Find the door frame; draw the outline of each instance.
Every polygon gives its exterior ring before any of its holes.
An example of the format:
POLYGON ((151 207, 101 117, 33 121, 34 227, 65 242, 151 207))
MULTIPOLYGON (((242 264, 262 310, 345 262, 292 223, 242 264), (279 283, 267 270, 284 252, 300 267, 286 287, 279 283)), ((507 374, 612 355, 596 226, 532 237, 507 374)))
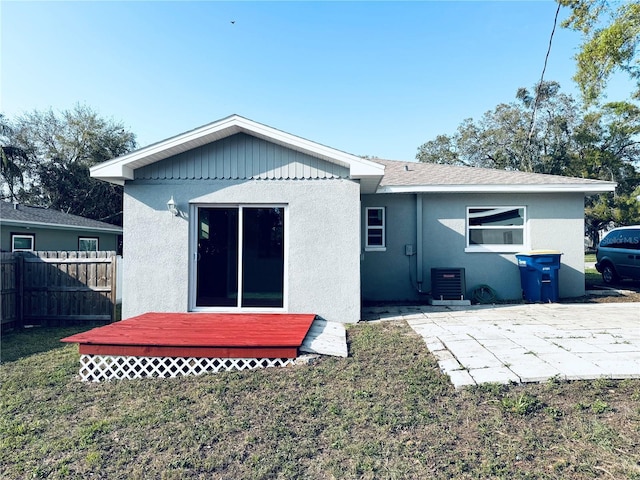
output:
POLYGON ((289 205, 282 203, 191 203, 189 207, 189 275, 188 310, 195 312, 229 312, 284 313, 288 312, 288 294, 289 220, 289 205), (198 209, 203 208, 236 208, 240 210, 245 207, 254 208, 280 208, 284 209, 283 256, 283 307, 239 307, 242 290, 242 234, 242 213, 239 212, 239 229, 238 276, 238 301, 235 307, 226 306, 222 307, 197 306, 197 292, 198 244, 198 209))

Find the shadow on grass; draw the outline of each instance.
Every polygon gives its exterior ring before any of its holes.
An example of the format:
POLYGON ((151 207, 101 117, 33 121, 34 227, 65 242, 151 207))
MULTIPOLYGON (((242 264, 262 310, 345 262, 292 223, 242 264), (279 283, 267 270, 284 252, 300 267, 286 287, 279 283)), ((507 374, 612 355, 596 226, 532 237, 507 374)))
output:
POLYGON ((5 363, 12 362, 24 357, 65 347, 67 345, 60 342, 61 339, 74 334, 92 329, 98 325, 85 325, 80 326, 64 327, 37 327, 18 329, 7 333, 3 333, 0 342, 0 362, 5 363))

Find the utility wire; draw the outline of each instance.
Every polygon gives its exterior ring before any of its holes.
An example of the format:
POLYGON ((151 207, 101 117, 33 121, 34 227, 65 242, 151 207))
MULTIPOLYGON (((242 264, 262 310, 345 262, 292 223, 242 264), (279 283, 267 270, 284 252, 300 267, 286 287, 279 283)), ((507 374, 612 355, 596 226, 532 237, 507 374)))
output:
POLYGON ((539 83, 536 88, 536 94, 533 109, 530 130, 528 137, 529 144, 531 144, 531 140, 534 130, 536 119, 536 115, 539 102, 540 98, 540 93, 544 76, 547 66, 548 60, 552 46, 552 42, 556 28, 561 5, 558 1, 558 6, 555 15, 553 27, 549 40, 548 49, 546 54, 543 68, 539 83))

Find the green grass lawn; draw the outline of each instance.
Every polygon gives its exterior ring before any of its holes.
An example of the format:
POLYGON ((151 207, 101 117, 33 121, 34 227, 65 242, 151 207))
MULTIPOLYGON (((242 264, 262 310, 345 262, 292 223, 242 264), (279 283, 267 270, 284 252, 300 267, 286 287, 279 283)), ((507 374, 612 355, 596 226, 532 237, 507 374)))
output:
MULTIPOLYGON (((587 289, 597 289, 603 285, 604 285, 601 275, 595 268, 587 267, 585 269, 585 285, 587 289)), ((585 254, 585 263, 592 263, 596 262, 596 254, 585 254)))
POLYGON ((59 344, 57 340, 78 330, 68 329, 35 329, 3 336, 0 377, 0 479, 38 478, 243 479, 302 478, 308 479, 355 478, 398 479, 434 478, 575 479, 610 478, 640 479, 640 380, 559 382, 522 386, 489 385, 454 391, 422 341, 404 322, 353 325, 348 331, 350 358, 323 358, 314 365, 169 379, 114 381, 100 384, 82 383, 77 379, 78 355, 76 346, 59 344))

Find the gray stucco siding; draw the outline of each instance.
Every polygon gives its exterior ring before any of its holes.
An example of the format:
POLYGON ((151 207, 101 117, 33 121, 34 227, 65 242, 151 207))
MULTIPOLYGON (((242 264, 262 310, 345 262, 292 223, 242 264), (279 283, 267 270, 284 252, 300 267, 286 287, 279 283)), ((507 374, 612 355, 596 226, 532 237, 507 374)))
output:
MULTIPOLYGON (((584 208, 583 194, 464 194, 460 195, 442 194, 424 194, 422 198, 423 220, 423 291, 430 291, 430 269, 437 267, 464 267, 468 295, 476 285, 486 284, 495 289, 501 299, 521 299, 520 275, 514 253, 466 252, 466 209, 470 206, 525 206, 527 210, 527 230, 530 249, 554 249, 563 252, 561 269, 559 273, 559 288, 561 298, 584 295, 584 260, 583 256, 584 208)), ((415 195, 368 195, 363 197, 363 206, 387 206, 387 236, 389 247, 385 252, 364 252, 362 271, 363 299, 382 301, 415 299, 421 297, 411 287, 407 279, 409 273, 407 256, 404 251, 404 244, 416 244, 415 223, 415 195), (407 227, 399 227, 393 223, 396 216, 407 222, 407 227), (393 268, 393 264, 405 266, 393 268)), ((413 280, 415 276, 416 256, 411 258, 413 280)))
POLYGON ((324 180, 209 180, 133 181, 125 184, 124 232, 124 256, 127 260, 124 282, 123 313, 124 318, 150 311, 184 312, 189 310, 190 268, 190 216, 195 213, 195 205, 229 205, 270 204, 286 206, 285 245, 287 259, 285 312, 314 313, 330 321, 351 323, 359 321, 360 311, 359 248, 360 240, 359 219, 360 211, 359 188, 357 183, 342 179, 324 180), (167 211, 166 204, 172 195, 181 213, 176 218, 167 211))
POLYGON ((349 177, 349 170, 345 167, 242 133, 231 136, 168 158, 135 170, 135 180, 170 180, 215 179, 219 180, 270 179, 311 179, 344 178, 349 177))
POLYGON ((123 226, 124 231, 123 246, 123 256, 125 263, 123 274, 122 315, 125 318, 148 312, 168 312, 173 311, 184 312, 187 308, 187 300, 181 293, 187 284, 189 277, 183 266, 189 261, 188 242, 188 228, 185 228, 185 219, 171 215, 167 210, 166 204, 173 190, 167 185, 156 185, 155 188, 125 184, 123 226))
POLYGON ((537 201, 531 204, 530 225, 531 245, 532 249, 556 249, 563 253, 561 260, 562 265, 559 274, 559 289, 560 296, 565 298, 585 295, 584 262, 584 195, 580 193, 570 194, 540 195, 535 197, 537 201))
POLYGON ((403 301, 415 301, 419 299, 416 282, 416 256, 409 257, 405 255, 405 244, 416 245, 416 207, 415 194, 385 194, 383 195, 362 195, 361 229, 363 233, 361 246, 362 254, 361 270, 362 284, 362 297, 364 301, 382 301, 386 300, 403 301), (366 207, 385 207, 386 235, 386 249, 382 251, 366 251, 366 207))

